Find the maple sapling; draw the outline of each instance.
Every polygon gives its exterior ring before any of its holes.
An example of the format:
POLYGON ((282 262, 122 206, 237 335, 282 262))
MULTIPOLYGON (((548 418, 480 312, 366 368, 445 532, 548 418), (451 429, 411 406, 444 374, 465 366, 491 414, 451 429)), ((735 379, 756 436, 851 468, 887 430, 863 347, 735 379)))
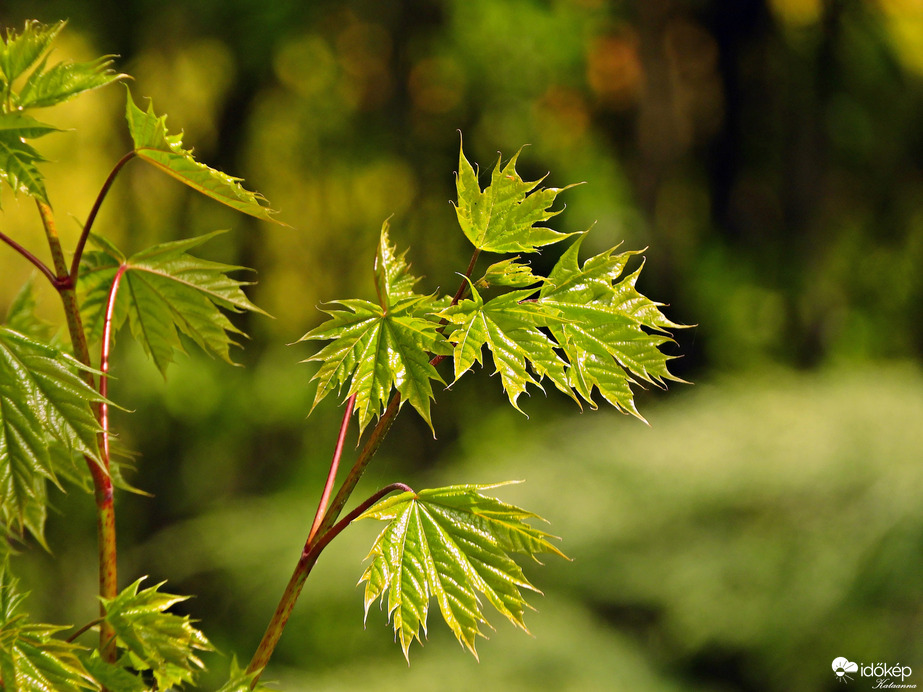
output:
MULTIPOLYGON (((261 220, 277 223, 264 198, 242 186, 242 181, 198 162, 152 107, 139 108, 127 88, 125 117, 132 148, 115 163, 94 201, 68 263, 41 170, 43 159, 31 141, 59 131, 31 114, 122 79, 108 57, 86 63, 48 63, 49 51, 65 24, 26 23, 22 31, 7 30, 0 45, 0 180, 18 193, 34 199, 54 263, 50 267, 14 238, 0 231, 0 240, 39 271, 61 298, 71 346, 65 348, 35 316, 31 282, 18 294, 0 331, 0 511, 5 561, 0 569, 0 675, 4 689, 105 690, 165 689, 195 683, 211 644, 190 618, 169 611, 185 598, 160 591, 162 584, 141 588, 144 577, 119 590, 114 493, 130 490, 110 449, 110 355, 114 335, 124 326, 164 377, 177 352, 190 343, 230 364, 230 348, 242 333, 227 313, 264 313, 244 293, 249 283, 231 276, 245 268, 198 258, 194 253, 216 233, 159 243, 128 256, 94 228, 98 213, 120 172, 136 158, 216 201, 261 220), (44 546, 49 483, 94 490, 98 527, 99 618, 77 629, 28 621, 17 580, 12 577, 11 543, 32 539, 44 546), (89 629, 99 633, 94 648, 78 643, 89 629)), ((406 402, 433 429, 431 406, 436 394, 490 358, 509 403, 519 411, 521 394, 549 383, 576 402, 596 408, 595 396, 640 419, 631 388, 640 382, 662 385, 674 379, 662 349, 676 325, 635 288, 640 269, 625 273, 634 252, 605 251, 580 262, 584 233, 564 233, 543 225, 559 213, 551 208, 564 188, 541 188, 541 181, 523 181, 516 169, 519 151, 506 163, 498 159, 484 188, 460 146, 455 211, 460 230, 472 246, 472 256, 453 296, 422 290, 384 220, 372 263, 375 299, 350 298, 329 303, 326 319, 298 341, 319 346, 305 361, 316 365, 312 411, 332 394, 345 402, 334 451, 314 516, 291 577, 248 667, 233 664, 223 692, 256 689, 311 570, 327 545, 356 520, 384 521, 361 574, 365 612, 381 601, 405 657, 424 631, 432 599, 457 640, 476 657, 476 640, 487 623, 486 604, 525 631, 526 593, 536 591, 516 561, 516 556, 563 555, 550 535, 532 525, 541 517, 487 494, 499 485, 462 485, 416 490, 404 483, 390 483, 345 511, 362 477, 406 402), (522 256, 568 241, 547 277, 536 274, 522 256), (339 479, 347 433, 354 424, 361 442, 349 470, 339 479), (482 258, 498 256, 477 276, 482 258), (451 374, 440 372, 441 363, 451 358, 451 374)))

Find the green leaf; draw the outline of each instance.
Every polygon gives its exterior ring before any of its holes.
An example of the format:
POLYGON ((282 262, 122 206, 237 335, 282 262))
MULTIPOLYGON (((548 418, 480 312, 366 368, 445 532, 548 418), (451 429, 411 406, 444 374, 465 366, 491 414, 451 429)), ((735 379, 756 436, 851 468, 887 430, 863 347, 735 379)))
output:
POLYGON ((217 692, 268 692, 271 688, 259 684, 255 687, 252 687, 252 682, 259 672, 247 673, 245 669, 239 666, 236 657, 231 660, 229 679, 217 692))
POLYGON ((365 583, 365 615, 376 599, 387 600, 387 611, 405 656, 409 658, 409 647, 414 639, 421 642, 420 631, 425 633, 430 599, 435 597, 443 617, 461 644, 476 656, 476 638, 482 635, 480 625, 489 625, 484 616, 479 594, 519 628, 526 630, 523 615, 527 605, 522 590, 538 591, 526 579, 511 553, 534 556, 540 553, 563 554, 550 543, 551 536, 531 526, 527 521, 538 517, 532 513, 481 494, 492 485, 460 485, 415 493, 409 492, 381 501, 360 516, 389 522, 376 539, 369 556, 370 562, 360 581, 365 583))
POLYGON ((17 590, 17 582, 11 578, 5 565, 0 571, 0 672, 4 689, 20 692, 74 692, 87 689, 100 689, 82 665, 80 658, 83 648, 59 639, 55 636, 66 627, 28 622, 27 616, 21 609, 23 597, 17 590))
POLYGON ((555 352, 555 343, 539 329, 562 321, 555 312, 542 305, 529 300, 536 291, 528 289, 506 293, 485 303, 475 288, 471 284, 472 297, 442 311, 439 315, 455 325, 446 337, 454 344, 454 372, 456 381, 477 362, 482 363, 483 345, 487 344, 503 386, 512 405, 520 411, 517 400, 530 384, 541 388, 541 384, 527 371, 527 363, 540 379, 547 376, 562 392, 572 395, 565 372, 565 363, 555 352))
POLYGON ((52 337, 53 329, 51 325, 38 318, 36 312, 37 300, 33 274, 19 291, 10 305, 4 323, 6 327, 41 341, 46 342, 52 337))
POLYGON ((98 649, 91 652, 82 654, 81 660, 85 668, 98 685, 106 689, 119 692, 149 692, 150 686, 142 679, 141 675, 128 669, 132 666, 130 656, 123 656, 117 663, 109 663, 101 659, 98 649))
POLYGON ((76 63, 69 61, 58 63, 46 70, 44 61, 23 85, 16 100, 20 108, 37 108, 48 107, 62 103, 88 91, 103 87, 125 78, 127 75, 116 73, 111 67, 113 63, 113 56, 104 56, 92 61, 76 63))
POLYGON ((490 184, 481 192, 476 173, 460 148, 459 169, 456 180, 458 200, 456 211, 459 223, 466 236, 478 250, 500 253, 513 252, 535 252, 539 247, 558 242, 572 234, 560 233, 548 228, 536 225, 560 213, 550 209, 558 193, 571 187, 535 189, 541 181, 524 182, 514 168, 521 150, 504 166, 498 161, 492 173, 490 184))
POLYGON ((128 92, 126 116, 136 155, 180 181, 205 195, 239 211, 267 221, 275 221, 272 210, 264 206, 266 200, 258 194, 245 189, 240 185, 241 179, 230 176, 195 160, 193 152, 182 148, 182 134, 169 135, 165 124, 166 116, 156 117, 151 103, 146 112, 136 106, 130 92, 128 92))
POLYGON ((46 160, 32 146, 28 144, 13 130, 0 131, 0 180, 7 184, 17 193, 22 192, 46 203, 49 202, 42 175, 35 164, 46 160))
POLYGON ((194 238, 160 244, 127 258, 109 244, 103 251, 86 253, 80 274, 83 320, 91 339, 101 338, 110 287, 120 267, 125 267, 114 306, 113 330, 122 325, 127 317, 133 335, 163 374, 172 361, 175 350, 185 351, 179 333, 185 334, 208 353, 231 363, 230 346, 235 344, 230 334, 242 334, 221 311, 265 313, 246 298, 241 288, 251 284, 231 278, 227 273, 245 268, 200 259, 189 255, 188 251, 206 242, 218 233, 213 233, 194 238))
POLYGON ((356 395, 355 407, 361 432, 372 417, 380 415, 395 387, 402 397, 401 404, 408 400, 431 427, 430 404, 433 394, 430 380, 444 382, 430 362, 431 354, 449 354, 448 345, 438 331, 439 324, 432 317, 436 304, 432 297, 413 293, 416 280, 410 273, 403 255, 398 255, 389 240, 387 221, 382 228, 375 266, 375 275, 379 304, 361 300, 336 301, 345 309, 326 310, 331 318, 298 340, 322 340, 331 342, 304 362, 320 361, 321 367, 312 379, 319 383, 312 409, 332 391, 338 390, 350 379, 347 397, 356 395))
POLYGON ((5 327, 0 327, 0 497, 5 517, 18 517, 19 525, 34 530, 36 514, 30 504, 41 499, 39 481, 44 478, 57 483, 61 469, 55 466, 60 456, 51 452, 58 444, 70 453, 77 452, 98 461, 97 436, 100 428, 90 406, 103 399, 74 372, 80 367, 72 358, 51 347, 5 327))
POLYGON ((7 113, 0 113, 0 133, 9 134, 16 138, 23 138, 28 139, 41 137, 47 134, 60 131, 59 129, 50 125, 44 123, 32 117, 19 112, 7 113))
POLYGON ((577 263, 581 238, 564 253, 540 290, 539 303, 558 312, 564 321, 549 328, 570 362, 567 372, 569 385, 595 408, 592 396, 594 387, 612 406, 641 418, 634 404, 631 387, 638 379, 662 386, 666 380, 683 381, 669 373, 667 363, 672 358, 660 351, 660 346, 671 341, 667 329, 683 327, 665 318, 660 310, 661 306, 638 293, 635 286, 640 269, 626 277, 622 275, 628 261, 636 252, 615 253, 612 249, 586 260, 582 266, 577 263))
POLYGON ((9 90, 10 85, 21 75, 36 63, 46 52, 54 40, 64 27, 67 22, 61 21, 51 25, 44 25, 34 20, 30 20, 25 23, 24 28, 20 33, 8 28, 0 46, 0 77, 5 91, 9 90))
POLYGON ((494 286, 524 288, 545 281, 544 277, 534 275, 528 265, 515 261, 519 258, 514 257, 492 264, 486 271, 482 278, 477 281, 475 285, 479 288, 486 288, 494 286))
POLYGON ((133 666, 139 670, 152 670, 159 689, 168 689, 174 685, 193 682, 196 673, 205 668, 195 651, 213 651, 211 645, 202 633, 193 627, 190 618, 166 612, 170 607, 188 598, 160 592, 161 584, 138 591, 143 579, 139 579, 112 599, 101 598, 105 609, 105 621, 110 624, 115 632, 119 645, 130 653, 133 666))

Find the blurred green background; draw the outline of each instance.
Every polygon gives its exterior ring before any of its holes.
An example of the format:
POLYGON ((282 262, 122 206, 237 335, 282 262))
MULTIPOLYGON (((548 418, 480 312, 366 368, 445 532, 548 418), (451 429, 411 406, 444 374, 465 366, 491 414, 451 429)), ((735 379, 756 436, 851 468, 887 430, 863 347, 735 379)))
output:
MULTIPOLYGON (((235 369, 193 353, 179 359, 166 383, 127 338, 119 341, 111 395, 126 408, 114 421, 125 445, 140 452, 132 482, 155 495, 118 497, 122 582, 144 575, 197 597, 185 606, 223 653, 209 656, 204 689, 217 687, 233 653, 248 661, 300 552, 335 440, 340 410, 327 401, 306 420, 313 395, 305 345, 287 346, 319 322, 322 301, 372 294, 371 259, 384 218, 428 290, 453 291, 470 255, 451 206, 460 130, 468 156, 486 168, 526 144, 520 170, 557 187, 578 181, 554 227, 565 232, 593 227, 583 249, 648 248, 640 288, 678 322, 698 325, 677 334, 675 371, 696 384, 638 394, 650 427, 611 411, 579 412, 555 391, 524 402, 529 420, 509 408, 495 378, 469 376, 436 399, 436 440, 410 411, 401 416, 359 492, 399 479, 415 486, 526 479, 501 494, 547 517, 573 562, 552 559, 527 573, 544 592, 528 620, 533 638, 499 621, 474 662, 432 614, 429 639, 409 669, 377 609, 363 629, 359 575, 376 526, 353 526, 320 559, 265 678, 288 690, 836 690, 832 659, 911 665, 923 677, 923 192, 923 6, 916 0, 463 0, 347 1, 6 0, 0 7, 1 24, 18 28, 26 18, 71 20, 55 56, 85 59, 116 52, 136 98, 148 97, 203 161, 239 176, 268 197, 290 229, 244 219, 138 163, 117 181, 95 228, 127 250, 220 228, 232 230, 205 248, 211 258, 257 268, 252 299, 277 318, 249 317, 239 325, 251 335, 235 369)), ((128 148, 122 87, 110 87, 48 113, 47 120, 74 130, 42 140, 48 186, 67 247, 112 165, 128 148)), ((18 560, 33 614, 82 625, 95 611, 95 529, 89 497, 57 494, 49 531, 53 557, 36 551, 18 560)), ((4 192, 3 231, 39 252, 43 241, 33 207, 4 192)), ((29 265, 0 246, 0 314, 29 274, 29 265)), ((43 292, 42 313, 60 323, 60 308, 50 290, 43 292)), ((548 250, 535 261, 542 269, 557 256, 548 250)))

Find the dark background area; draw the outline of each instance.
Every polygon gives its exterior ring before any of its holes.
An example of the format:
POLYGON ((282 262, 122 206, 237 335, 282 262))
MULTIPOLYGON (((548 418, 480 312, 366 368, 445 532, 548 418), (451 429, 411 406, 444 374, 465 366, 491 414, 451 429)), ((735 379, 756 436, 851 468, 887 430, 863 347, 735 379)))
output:
MULTIPOLYGON (((592 229, 583 246, 587 256, 624 241, 624 249, 648 249, 639 287, 687 329, 676 332, 674 371, 696 384, 638 393, 649 427, 611 411, 579 412, 555 391, 530 397, 523 406, 529 419, 509 409, 496 378, 469 376, 436 398, 436 440, 410 410, 403 412, 362 489, 401 479, 415 486, 526 479, 503 494, 550 519, 573 563, 553 561, 527 574, 543 591, 525 638, 500 622, 476 663, 459 650, 436 617, 409 671, 376 610, 363 630, 358 577, 375 528, 359 525, 342 536, 312 576, 267 676, 288 689, 434 689, 527 690, 835 690, 832 659, 901 662, 923 671, 922 373, 923 323, 923 9, 914 0, 652 0, 637 3, 585 0, 297 1, 6 2, 0 7, 2 25, 70 19, 55 57, 85 59, 113 52, 137 102, 148 97, 202 161, 243 178, 269 199, 288 229, 243 218, 138 164, 120 176, 95 229, 127 250, 221 228, 232 229, 205 248, 211 258, 257 268, 251 298, 276 318, 248 317, 238 323, 250 334, 235 369, 193 353, 179 359, 165 382, 126 337, 119 340, 112 395, 128 410, 115 418, 126 445, 140 452, 132 482, 156 496, 118 498, 123 582, 145 574, 195 598, 186 605, 224 654, 207 660, 218 682, 232 653, 247 661, 299 554, 334 443, 340 412, 329 399, 306 419, 313 398, 307 345, 288 346, 320 321, 322 301, 373 295, 371 263, 383 219, 428 289, 452 293, 470 255, 452 209, 460 130, 468 158, 486 170, 527 143, 518 168, 552 187, 587 181, 564 194, 558 231, 592 229)), ((116 85, 57 109, 47 119, 73 131, 44 140, 49 191, 60 218, 83 218, 113 163, 128 149, 123 88, 116 85)), ((32 586, 31 610, 77 625, 92 618, 95 561, 92 500, 75 492, 55 499, 62 513, 48 525, 54 559, 37 551, 20 560, 32 586)), ((43 246, 35 211, 4 191, 3 231, 36 249, 43 246)), ((28 277, 29 265, 0 248, 0 311, 28 277)), ((42 303, 46 318, 60 323, 59 307, 49 291, 42 303)), ((533 263, 546 270, 558 256, 549 248, 533 263)), ((62 223, 66 244, 79 225, 62 223)))

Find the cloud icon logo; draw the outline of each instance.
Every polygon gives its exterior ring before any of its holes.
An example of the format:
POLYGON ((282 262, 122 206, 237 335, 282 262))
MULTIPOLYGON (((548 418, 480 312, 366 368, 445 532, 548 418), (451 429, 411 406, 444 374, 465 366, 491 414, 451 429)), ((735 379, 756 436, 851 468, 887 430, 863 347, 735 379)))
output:
POLYGON ((859 667, 856 663, 850 661, 844 657, 838 657, 832 661, 832 668, 839 681, 844 682, 853 679, 846 673, 853 673, 858 672, 859 667))

